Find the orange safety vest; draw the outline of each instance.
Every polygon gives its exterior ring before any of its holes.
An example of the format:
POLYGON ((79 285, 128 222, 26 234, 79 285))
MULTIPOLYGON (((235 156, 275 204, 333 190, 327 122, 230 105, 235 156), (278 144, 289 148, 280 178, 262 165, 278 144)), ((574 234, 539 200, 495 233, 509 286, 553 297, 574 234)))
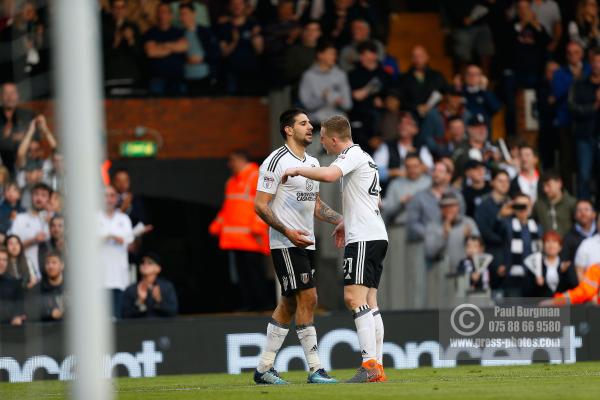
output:
POLYGON ((563 293, 559 293, 554 296, 554 303, 558 305, 571 304, 580 304, 594 300, 595 296, 598 294, 600 286, 600 264, 593 264, 586 271, 583 279, 578 286, 563 293))
POLYGON ((226 183, 225 200, 216 218, 209 226, 209 232, 213 235, 219 237, 219 247, 223 250, 239 250, 257 252, 267 255, 270 251, 269 247, 268 226, 256 213, 254 209, 254 202, 259 174, 259 169, 257 163, 250 163, 236 175, 231 176, 226 183))

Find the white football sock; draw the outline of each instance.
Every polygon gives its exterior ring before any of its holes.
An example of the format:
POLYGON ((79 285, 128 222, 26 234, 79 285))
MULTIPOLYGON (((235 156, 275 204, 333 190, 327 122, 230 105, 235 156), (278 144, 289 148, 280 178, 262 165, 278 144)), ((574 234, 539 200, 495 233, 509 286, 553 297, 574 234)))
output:
POLYGON ((354 310, 354 321, 356 326, 363 362, 376 358, 375 322, 369 306, 365 304, 359 307, 354 310))
POLYGON ((378 364, 383 365, 383 349, 384 331, 384 327, 381 315, 378 308, 373 308, 372 312, 374 320, 375 330, 376 346, 376 350, 377 360, 378 364))
POLYGON ((283 343, 289 331, 289 327, 278 323, 272 319, 267 328, 267 341, 264 349, 261 355, 257 369, 261 374, 267 371, 273 366, 276 355, 283 343))
POLYGON ((311 324, 309 325, 301 325, 296 328, 296 331, 304 352, 310 371, 313 372, 321 368, 322 368, 318 354, 317 337, 315 326, 311 324))

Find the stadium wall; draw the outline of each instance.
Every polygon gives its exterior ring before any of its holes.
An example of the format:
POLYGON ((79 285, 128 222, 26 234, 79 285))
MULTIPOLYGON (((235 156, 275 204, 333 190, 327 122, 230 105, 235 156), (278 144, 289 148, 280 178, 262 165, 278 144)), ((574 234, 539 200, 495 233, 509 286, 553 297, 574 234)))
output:
MULTIPOLYGON (((182 318, 171 320, 134 320, 118 322, 115 327, 116 351, 105 358, 105 371, 119 376, 148 377, 163 375, 205 373, 237 373, 251 371, 255 366, 265 339, 264 332, 268 317, 230 315, 182 318)), ((25 382, 41 379, 72 380, 75 361, 64 349, 64 325, 55 323, 41 324, 32 323, 22 327, 3 327, 0 331, 0 381, 25 382)), ((386 329, 384 350, 386 367, 403 369, 423 366, 452 367, 465 362, 443 360, 440 356, 445 350, 438 342, 438 313, 434 311, 383 312, 386 329)), ((346 312, 316 317, 322 363, 326 369, 354 368, 359 363, 358 344, 352 320, 346 312)), ((574 307, 571 312, 571 325, 562 328, 571 336, 570 348, 564 350, 565 360, 568 352, 574 352, 576 361, 600 360, 600 343, 597 339, 600 331, 600 310, 595 307, 574 307)), ((303 352, 294 334, 290 332, 278 356, 275 367, 281 371, 305 369, 303 352)), ((473 359, 467 363, 484 365, 491 363, 473 359)))

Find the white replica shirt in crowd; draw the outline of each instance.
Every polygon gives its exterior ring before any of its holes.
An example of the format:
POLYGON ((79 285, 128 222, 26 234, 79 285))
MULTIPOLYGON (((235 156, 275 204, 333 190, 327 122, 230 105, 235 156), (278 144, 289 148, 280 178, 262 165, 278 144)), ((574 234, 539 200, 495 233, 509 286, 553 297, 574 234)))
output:
POLYGON ((100 267, 104 269, 105 276, 104 280, 106 289, 119 289, 124 290, 129 284, 129 275, 128 270, 129 266, 127 246, 132 243, 134 238, 131 221, 127 215, 116 209, 111 218, 104 212, 99 213, 99 232, 102 240, 100 251, 100 267), (113 240, 104 240, 108 236, 116 236, 124 239, 124 243, 120 244, 113 240))
POLYGON ((362 241, 388 240, 387 232, 379 209, 380 187, 377 167, 370 155, 363 151, 359 145, 354 144, 340 153, 337 158, 331 165, 339 167, 343 174, 342 183, 342 192, 343 214, 345 229, 345 244, 362 241))
MULTIPOLYGON (((272 211, 287 228, 301 230, 310 233, 307 237, 314 242, 314 212, 316 199, 319 192, 319 182, 311 180, 301 176, 289 177, 285 184, 280 183, 282 176, 287 168, 302 167, 319 167, 320 165, 317 159, 305 153, 304 159, 297 158, 288 147, 285 145, 270 154, 260 167, 260 175, 257 186, 258 191, 274 194, 271 206, 272 211)), ((289 239, 275 229, 270 228, 270 249, 277 249, 295 247, 289 239)), ((314 251, 316 246, 312 245, 306 248, 314 251)))
MULTIPOLYGON (((22 242, 23 242, 33 239, 36 235, 42 232, 46 234, 46 238, 49 239, 49 229, 47 221, 47 211, 42 211, 34 215, 32 212, 19 213, 16 217, 9 232, 11 234, 18 235, 22 242)), ((36 278, 41 279, 41 268, 44 267, 39 265, 38 250, 38 244, 33 244, 25 250, 25 255, 34 267, 36 278)))
POLYGON ((584 268, 586 269, 591 265, 600 263, 600 234, 596 234, 592 236, 583 240, 580 245, 577 249, 574 262, 576 267, 584 268))

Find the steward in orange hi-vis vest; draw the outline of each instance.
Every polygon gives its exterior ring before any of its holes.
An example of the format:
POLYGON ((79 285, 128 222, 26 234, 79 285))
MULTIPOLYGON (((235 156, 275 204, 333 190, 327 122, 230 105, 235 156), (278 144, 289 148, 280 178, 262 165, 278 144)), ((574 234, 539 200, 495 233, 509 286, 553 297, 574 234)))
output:
POLYGON ((577 287, 562 293, 559 293, 554 296, 553 303, 557 305, 576 304, 581 304, 590 301, 596 301, 600 286, 600 264, 593 264, 586 271, 583 279, 577 287))
POLYGON ((240 250, 261 253, 265 255, 269 255, 268 226, 254 211, 254 202, 259 174, 258 165, 254 163, 249 163, 238 173, 231 176, 226 183, 225 199, 221 209, 209 227, 210 234, 219 237, 219 247, 223 250, 240 250))

